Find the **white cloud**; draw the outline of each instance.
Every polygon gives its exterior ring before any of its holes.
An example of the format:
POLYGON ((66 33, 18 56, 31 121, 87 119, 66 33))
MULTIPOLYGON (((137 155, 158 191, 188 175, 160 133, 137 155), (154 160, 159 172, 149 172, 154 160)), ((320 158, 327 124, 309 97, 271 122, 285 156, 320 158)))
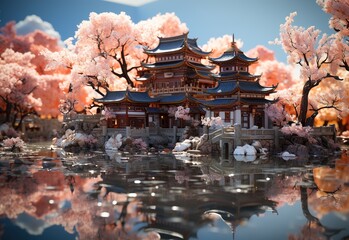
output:
POLYGON ((40 30, 55 38, 61 39, 60 35, 53 27, 50 23, 42 20, 39 16, 35 15, 29 15, 31 16, 27 16, 24 20, 20 21, 16 24, 16 30, 17 34, 22 35, 23 35, 27 34, 36 30, 40 30))
POLYGON ((158 1, 156 0, 103 0, 105 1, 112 2, 120 4, 128 5, 130 6, 137 7, 153 2, 158 1))

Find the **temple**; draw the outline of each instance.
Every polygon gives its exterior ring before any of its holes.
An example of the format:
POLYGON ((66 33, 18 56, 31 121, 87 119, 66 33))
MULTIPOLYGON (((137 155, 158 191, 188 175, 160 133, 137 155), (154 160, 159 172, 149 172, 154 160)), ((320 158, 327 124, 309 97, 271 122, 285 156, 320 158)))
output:
POLYGON ((174 117, 170 110, 180 106, 190 108, 190 116, 197 121, 204 117, 219 116, 224 120, 226 127, 237 123, 246 128, 253 126, 264 127, 268 126, 268 119, 264 112, 265 104, 274 103, 264 97, 275 91, 276 86, 266 87, 260 85, 259 80, 260 76, 249 74, 249 66, 259 59, 247 57, 236 45, 234 37, 230 47, 220 57, 214 58, 210 57, 211 52, 206 52, 199 48, 196 39, 189 38, 187 33, 179 36, 159 38, 158 46, 152 49, 143 49, 148 57, 148 62, 143 63, 136 80, 136 88, 132 90, 118 91, 109 91, 103 98, 94 100, 101 103, 112 113, 113 117, 108 119, 108 127, 117 128, 132 127, 139 128, 155 126, 166 128, 175 126, 183 127, 185 122, 174 117), (218 72, 214 73, 218 66, 218 72))

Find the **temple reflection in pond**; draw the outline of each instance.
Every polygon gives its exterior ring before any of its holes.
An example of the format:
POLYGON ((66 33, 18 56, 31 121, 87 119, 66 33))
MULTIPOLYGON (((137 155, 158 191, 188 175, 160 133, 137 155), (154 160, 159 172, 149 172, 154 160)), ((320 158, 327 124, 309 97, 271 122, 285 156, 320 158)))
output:
POLYGON ((71 155, 64 152, 42 151, 19 155, 1 155, 0 196, 0 210, 3 239, 18 239, 19 234, 36 236, 46 240, 54 229, 61 229, 58 233, 66 239, 115 239, 155 239, 159 237, 177 239, 198 239, 203 236, 214 236, 220 239, 245 239, 251 237, 256 226, 263 227, 260 240, 272 229, 266 223, 275 220, 283 224, 280 231, 274 231, 270 237, 297 239, 303 237, 316 236, 320 239, 325 239, 327 235, 337 239, 349 235, 348 222, 349 205, 348 200, 348 155, 336 160, 334 167, 304 165, 299 162, 283 161, 279 159, 258 159, 254 162, 241 162, 234 160, 218 160, 206 157, 181 159, 177 159, 172 155, 127 156, 118 154, 108 156, 98 152, 76 155, 71 155), (291 210, 285 216, 285 208, 291 210), (19 229, 14 232, 9 229, 19 229))

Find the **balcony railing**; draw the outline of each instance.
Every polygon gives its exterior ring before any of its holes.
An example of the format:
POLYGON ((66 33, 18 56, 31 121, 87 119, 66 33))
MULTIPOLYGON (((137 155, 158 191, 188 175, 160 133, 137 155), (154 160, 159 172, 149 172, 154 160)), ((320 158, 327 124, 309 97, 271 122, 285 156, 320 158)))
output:
MULTIPOLYGON (((175 93, 190 92, 201 93, 203 92, 203 88, 202 87, 192 86, 183 86, 185 87, 181 87, 163 88, 153 88, 151 91, 152 93, 156 95, 158 94, 175 93)), ((140 91, 145 91, 148 89, 145 87, 141 87, 137 89, 140 91)))

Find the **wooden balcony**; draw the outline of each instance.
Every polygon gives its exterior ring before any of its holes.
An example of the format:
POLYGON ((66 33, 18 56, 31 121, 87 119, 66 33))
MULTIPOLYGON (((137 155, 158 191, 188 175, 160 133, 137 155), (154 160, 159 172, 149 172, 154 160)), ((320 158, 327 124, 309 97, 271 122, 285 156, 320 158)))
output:
MULTIPOLYGON (((157 88, 151 89, 151 93, 155 95, 162 94, 180 93, 186 92, 195 93, 203 93, 203 89, 202 87, 190 86, 186 86, 182 87, 164 88, 157 88)), ((137 89, 140 91, 145 91, 148 89, 144 87, 142 87, 137 89)))

